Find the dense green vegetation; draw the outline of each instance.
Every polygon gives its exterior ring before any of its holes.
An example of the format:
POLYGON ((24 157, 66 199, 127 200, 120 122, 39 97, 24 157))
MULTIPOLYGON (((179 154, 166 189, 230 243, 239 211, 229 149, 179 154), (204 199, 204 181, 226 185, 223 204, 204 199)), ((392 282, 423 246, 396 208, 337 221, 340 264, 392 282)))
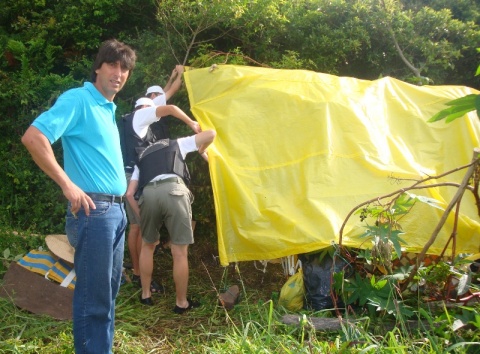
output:
MULTIPOLYGON (((133 46, 138 54, 137 66, 126 86, 116 98, 118 117, 130 111, 135 100, 143 95, 147 86, 166 82, 176 63, 200 68, 220 63, 309 70, 370 80, 390 76, 416 84, 480 86, 479 76, 473 76, 480 60, 478 48, 480 41, 480 2, 473 0, 213 0, 206 2, 171 0, 61 0, 3 0, 0 10, 0 110, 4 112, 0 124, 3 138, 0 142, 0 227, 1 278, 11 260, 31 249, 44 245, 42 236, 31 238, 30 234, 64 233, 65 200, 60 189, 38 169, 20 142, 21 135, 39 113, 49 108, 61 92, 88 80, 91 63, 99 45, 105 39, 116 38, 133 46)), ((359 324, 334 333, 318 333, 305 321, 298 327, 288 327, 279 322, 285 310, 276 306, 275 295, 286 279, 273 264, 268 270, 277 272, 252 280, 255 270, 247 276, 230 267, 222 269, 214 262, 216 238, 213 199, 207 166, 196 156, 188 161, 193 178, 192 189, 195 195, 194 215, 197 220, 196 235, 201 244, 195 248, 192 279, 194 290, 204 298, 205 306, 185 319, 168 318, 172 294, 166 295, 155 309, 146 311, 137 303, 138 290, 127 284, 122 289, 119 301, 118 322, 115 344, 117 353, 172 352, 223 353, 228 352, 301 353, 378 353, 476 353, 479 349, 479 307, 423 309, 420 292, 396 311, 392 307, 391 296, 396 300, 394 283, 374 278, 367 284, 358 279, 338 288, 355 293, 368 310, 359 324), (216 306, 216 293, 232 282, 242 284, 243 301, 228 313, 216 306), (424 326, 417 331, 407 330, 405 323, 413 315, 424 326), (401 329, 388 330, 383 321, 392 321, 401 329), (456 321, 470 324, 456 331, 452 325, 456 321), (264 282, 270 275, 271 283, 264 282)), ((0 328, 0 353, 69 353, 72 341, 70 324, 27 314, 0 298, 0 312, 5 320, 0 328)), ((455 271, 440 263, 436 267, 418 269, 419 275, 434 284, 455 271)), ((183 88, 171 101, 189 113, 187 92, 183 88)), ((189 132, 185 127, 170 119, 171 132, 175 136, 189 132)), ((167 273, 171 271, 170 259, 164 254, 156 267, 167 273)), ((57 142, 53 148, 61 161, 61 146, 57 142)), ((320 312, 317 316, 330 316, 329 312, 320 312)), ((172 277, 162 276, 165 282, 172 277)))
MULTIPOLYGON (((0 178, 2 182, 0 222, 16 228, 46 232, 63 231, 64 198, 59 190, 33 163, 20 143, 20 137, 31 122, 39 113, 48 108, 59 94, 68 88, 80 85, 88 76, 92 59, 100 42, 113 36, 132 45, 138 53, 138 65, 126 86, 116 99, 119 116, 131 110, 133 102, 152 84, 164 84, 176 63, 202 68, 217 63, 260 65, 281 68, 299 68, 366 79, 374 79, 388 75, 414 83, 456 84, 478 87, 478 80, 473 74, 478 62, 478 54, 475 49, 480 41, 480 5, 473 0, 443 1, 393 1, 389 0, 327 1, 230 0, 201 3, 186 1, 146 1, 120 0, 47 1, 4 0, 0 9, 0 45, 2 57, 0 64, 0 109, 4 113, 0 125, 3 138, 0 142, 0 178)), ((195 212, 198 218, 214 227, 214 214, 207 170, 192 161, 196 197, 195 212)), ((184 89, 171 101, 188 112, 188 100, 184 89)), ((172 122, 172 132, 182 134, 183 127, 172 122)))

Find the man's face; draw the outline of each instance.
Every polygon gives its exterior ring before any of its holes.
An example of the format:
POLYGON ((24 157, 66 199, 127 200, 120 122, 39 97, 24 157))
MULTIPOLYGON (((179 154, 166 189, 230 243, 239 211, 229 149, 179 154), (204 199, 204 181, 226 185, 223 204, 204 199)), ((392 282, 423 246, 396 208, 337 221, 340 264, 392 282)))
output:
POLYGON ((150 93, 147 97, 152 99, 154 98, 162 95, 162 93, 158 92, 154 92, 150 93))
POLYGON ((101 92, 104 97, 112 102, 115 96, 123 87, 127 80, 129 74, 129 70, 121 68, 120 62, 110 63, 104 62, 100 68, 95 71, 97 76, 96 80, 94 84, 97 89, 101 92))

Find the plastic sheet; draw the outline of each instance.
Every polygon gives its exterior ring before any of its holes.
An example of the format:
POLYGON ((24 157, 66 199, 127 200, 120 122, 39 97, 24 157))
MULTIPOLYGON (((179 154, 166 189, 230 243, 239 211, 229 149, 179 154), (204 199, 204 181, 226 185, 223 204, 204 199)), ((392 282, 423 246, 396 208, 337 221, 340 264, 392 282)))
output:
MULTIPOLYGON (((187 70, 184 75, 192 112, 204 129, 214 128, 217 132, 217 138, 209 149, 209 164, 215 203, 220 261, 224 265, 238 261, 272 259, 322 249, 339 240, 339 230, 349 211, 362 202, 412 185, 414 180, 437 175, 469 163, 475 147, 479 146, 479 121, 474 112, 449 124, 444 122, 426 123, 432 115, 445 108, 448 101, 477 91, 468 87, 452 86, 416 86, 388 77, 373 81, 342 77, 301 70, 282 70, 243 66, 219 65, 215 68, 187 70)), ((442 215, 442 211, 418 202, 413 211, 401 221, 407 251, 420 251, 442 215)), ((473 197, 467 192, 462 200, 456 247, 457 252, 476 253, 480 251, 479 221, 473 197)), ((350 220, 344 231, 343 244, 354 247, 371 247, 358 237, 366 227, 357 217, 350 220)), ((453 186, 413 192, 437 199, 446 206, 456 192, 453 186)), ((453 217, 450 217, 428 253, 439 254, 443 249, 453 228, 453 217)), ((465 171, 460 171, 441 181, 460 182, 465 171)))

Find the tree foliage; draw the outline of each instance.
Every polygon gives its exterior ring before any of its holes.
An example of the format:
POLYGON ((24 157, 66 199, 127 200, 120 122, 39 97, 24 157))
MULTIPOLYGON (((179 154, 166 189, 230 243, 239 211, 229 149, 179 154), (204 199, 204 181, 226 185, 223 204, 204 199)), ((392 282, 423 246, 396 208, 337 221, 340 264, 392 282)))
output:
MULTIPOLYGON (((463 97, 448 102, 445 104, 449 107, 444 109, 437 113, 428 120, 428 122, 434 122, 445 119, 445 123, 449 123, 456 119, 457 119, 472 111, 476 111, 478 117, 480 120, 480 95, 476 94, 470 94, 463 97)), ((476 71, 475 76, 480 76, 480 64, 476 71)), ((480 47, 476 49, 480 54, 480 47)))
MULTIPOLYGON (((63 232, 64 200, 60 190, 33 163, 20 142, 21 135, 36 116, 52 105, 60 93, 87 80, 93 57, 101 41, 114 37, 126 42, 137 50, 138 63, 128 83, 116 98, 118 116, 131 110, 133 102, 144 93, 146 87, 155 84, 164 85, 175 64, 183 63, 197 68, 220 63, 243 65, 259 65, 278 68, 305 69, 364 79, 374 79, 387 75, 418 84, 457 84, 478 87, 478 78, 472 75, 480 58, 475 50, 480 42, 480 3, 470 0, 449 1, 445 0, 315 0, 214 0, 210 1, 170 0, 79 0, 3 0, 0 9, 0 107, 5 115, 0 122, 3 138, 0 142, 0 177, 2 181, 0 222, 19 228, 29 228, 44 232, 63 232)), ((207 166, 193 158, 189 163, 193 172, 195 195, 194 212, 201 221, 214 225, 215 217, 207 166)), ((182 89, 171 102, 188 112, 188 97, 182 89)), ((182 125, 172 119, 171 130, 176 136, 189 133, 182 125)), ((55 144, 55 152, 61 160, 60 145, 55 144)))

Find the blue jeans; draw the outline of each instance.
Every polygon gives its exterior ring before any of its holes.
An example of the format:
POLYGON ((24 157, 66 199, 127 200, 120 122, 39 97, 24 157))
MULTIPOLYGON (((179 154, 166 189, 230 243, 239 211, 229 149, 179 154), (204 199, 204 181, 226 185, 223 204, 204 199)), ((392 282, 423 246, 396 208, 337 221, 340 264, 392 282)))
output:
POLYGON ((66 233, 71 244, 75 249, 74 266, 77 277, 73 300, 73 331, 75 350, 77 354, 84 353, 111 353, 114 334, 115 300, 120 287, 123 263, 126 217, 123 203, 121 204, 94 200, 96 206, 95 210, 90 209, 90 215, 86 216, 83 208, 77 213, 76 218, 71 212, 71 206, 69 202, 66 218, 66 233))

